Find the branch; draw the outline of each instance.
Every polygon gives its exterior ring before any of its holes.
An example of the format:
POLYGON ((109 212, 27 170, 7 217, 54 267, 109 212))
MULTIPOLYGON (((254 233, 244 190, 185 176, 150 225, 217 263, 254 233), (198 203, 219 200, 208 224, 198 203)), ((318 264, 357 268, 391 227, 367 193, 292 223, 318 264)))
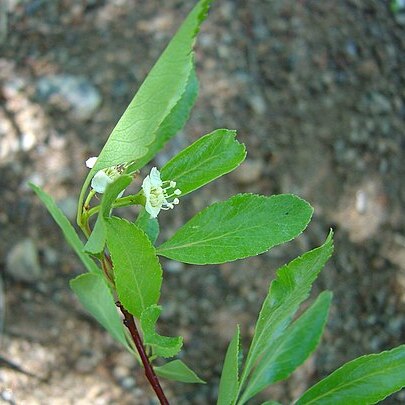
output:
POLYGON ((122 305, 119 301, 116 304, 120 309, 124 317, 124 321, 123 322, 130 332, 144 367, 145 375, 156 394, 159 400, 161 405, 170 405, 165 395, 158 379, 155 373, 147 355, 140 336, 135 323, 134 318, 122 305))

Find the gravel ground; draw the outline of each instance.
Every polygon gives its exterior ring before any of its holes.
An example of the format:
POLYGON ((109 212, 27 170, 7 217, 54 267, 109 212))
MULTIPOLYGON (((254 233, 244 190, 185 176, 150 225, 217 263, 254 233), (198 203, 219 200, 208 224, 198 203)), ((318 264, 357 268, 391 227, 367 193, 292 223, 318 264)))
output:
MULTIPOLYGON (((315 217, 305 234, 295 241, 260 256, 220 266, 197 267, 167 262, 161 303, 165 307, 160 328, 167 334, 181 333, 186 338, 182 358, 209 383, 197 386, 163 382, 172 404, 214 404, 223 356, 236 323, 240 323, 246 346, 252 334, 255 318, 277 267, 322 242, 331 226, 336 231, 336 252, 315 286, 316 293, 326 288, 334 292, 333 306, 324 339, 316 354, 285 383, 275 385, 260 397, 288 401, 344 362, 362 354, 384 350, 405 342, 405 228, 403 179, 405 175, 404 90, 405 39, 403 14, 393 15, 386 1, 358 0, 327 2, 312 0, 216 0, 200 35, 196 55, 201 92, 188 124, 178 137, 155 159, 158 166, 200 136, 218 127, 236 128, 248 151, 248 159, 240 169, 182 200, 180 207, 162 216, 162 240, 202 207, 240 192, 273 193, 292 192, 304 197, 315 207, 315 217)), ((0 349, 0 403, 17 404, 156 404, 140 369, 81 308, 68 288, 68 280, 84 270, 66 245, 55 224, 27 186, 29 180, 41 185, 54 196, 69 217, 74 218, 76 196, 86 173, 84 159, 97 154, 114 125, 152 65, 191 6, 186 0, 147 1, 143 0, 22 0, 9 2, 9 28, 0 49, 0 275, 3 280, 4 302, 0 302, 0 314, 5 314, 0 349)), ((405 403, 404 392, 385 400, 385 404, 405 403)))

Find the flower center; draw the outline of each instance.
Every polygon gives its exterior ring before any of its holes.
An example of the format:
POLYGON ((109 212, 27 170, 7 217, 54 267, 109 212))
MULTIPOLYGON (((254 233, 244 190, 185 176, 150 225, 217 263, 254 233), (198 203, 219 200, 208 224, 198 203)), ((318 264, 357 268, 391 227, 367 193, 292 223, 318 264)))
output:
POLYGON ((153 207, 157 207, 164 204, 164 201, 166 196, 164 191, 163 188, 158 186, 158 187, 153 186, 151 187, 150 196, 150 203, 153 207))
MULTIPOLYGON (((126 169, 134 162, 124 163, 120 164, 110 167, 99 170, 94 176, 91 182, 91 186, 93 190, 94 190, 98 193, 104 193, 107 186, 115 180, 126 171, 126 169)), ((91 169, 92 169, 96 163, 98 158, 96 157, 92 157, 86 160, 86 166, 91 169)))

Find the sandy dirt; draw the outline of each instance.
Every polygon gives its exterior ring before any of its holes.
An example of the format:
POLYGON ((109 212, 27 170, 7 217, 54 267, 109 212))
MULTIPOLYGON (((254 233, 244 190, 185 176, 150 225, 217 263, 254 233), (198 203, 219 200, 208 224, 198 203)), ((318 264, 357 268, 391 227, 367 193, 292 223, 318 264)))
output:
MULTIPOLYGON (((172 404, 215 404, 223 357, 236 323, 240 323, 245 349, 252 335, 255 319, 277 267, 323 242, 331 226, 336 232, 336 252, 314 287, 314 295, 327 288, 334 292, 333 305, 324 338, 317 352, 285 383, 275 384, 258 399, 276 399, 284 403, 297 397, 306 388, 347 361, 362 354, 383 351, 405 342, 405 228, 403 179, 405 175, 404 88, 405 39, 403 22, 383 1, 351 0, 332 2, 309 0, 216 0, 200 34, 195 54, 200 83, 200 95, 187 126, 152 163, 158 166, 202 135, 222 127, 238 129, 238 138, 247 145, 248 158, 241 168, 183 199, 179 207, 161 216, 162 241, 204 206, 242 191, 265 194, 296 193, 310 202, 315 208, 314 219, 305 233, 295 241, 257 257, 218 266, 197 267, 164 261, 165 278, 161 301, 164 308, 160 330, 169 335, 182 334, 185 343, 181 358, 208 382, 205 386, 163 382, 172 404)), ((140 368, 82 309, 67 286, 69 280, 84 270, 65 242, 59 230, 27 185, 30 180, 44 187, 73 220, 77 195, 87 170, 83 162, 98 152, 139 85, 191 6, 187 0, 110 0, 10 1, 8 32, 0 48, 0 275, 3 280, 3 327, 0 345, 0 404, 156 404, 140 368), (13 272, 10 256, 22 243, 33 251, 26 266, 32 272, 13 272), (67 87, 54 93, 49 89, 56 74, 67 87)), ((387 405, 405 403, 404 392, 385 400, 387 405)))

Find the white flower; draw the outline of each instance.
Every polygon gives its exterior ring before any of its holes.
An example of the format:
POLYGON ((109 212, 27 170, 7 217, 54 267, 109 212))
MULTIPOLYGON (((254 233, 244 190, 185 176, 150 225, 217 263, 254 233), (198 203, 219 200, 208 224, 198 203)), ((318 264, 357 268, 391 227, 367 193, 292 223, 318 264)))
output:
POLYGON ((108 185, 114 181, 114 179, 107 174, 104 170, 99 170, 95 175, 92 180, 91 183, 91 187, 98 193, 104 193, 108 185))
POLYGON ((173 181, 162 181, 158 170, 155 166, 150 173, 143 181, 142 187, 146 200, 145 209, 151 216, 151 218, 156 218, 161 210, 173 209, 179 202, 179 198, 175 198, 171 201, 168 200, 175 195, 180 195, 181 191, 178 189, 173 190, 171 194, 167 190, 176 188, 176 183, 173 181))
MULTIPOLYGON (((108 185, 108 184, 112 183, 115 179, 119 177, 127 166, 128 165, 119 165, 100 170, 95 174, 91 182, 91 186, 93 190, 94 190, 98 193, 104 193, 108 185)), ((98 157, 91 157, 86 160, 86 166, 91 169, 93 168, 97 161, 98 157)), ((116 198, 120 198, 124 192, 123 190, 116 198)))
POLYGON ((90 157, 90 158, 86 160, 86 167, 91 168, 89 169, 93 168, 96 162, 98 157, 90 157))

